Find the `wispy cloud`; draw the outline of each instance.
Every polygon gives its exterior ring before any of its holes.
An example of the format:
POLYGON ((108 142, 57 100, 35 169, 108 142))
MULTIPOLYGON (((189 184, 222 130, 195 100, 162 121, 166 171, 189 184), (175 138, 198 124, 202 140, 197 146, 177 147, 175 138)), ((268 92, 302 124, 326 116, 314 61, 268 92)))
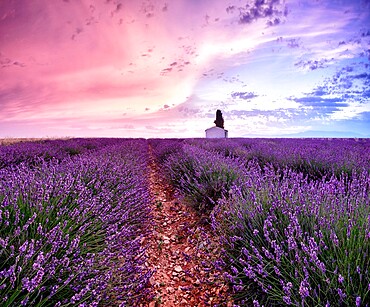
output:
POLYGON ((265 0, 267 1, 253 0, 243 6, 229 5, 226 9, 227 13, 232 14, 238 13, 238 20, 240 24, 249 24, 256 21, 260 19, 267 19, 267 25, 271 26, 280 24, 282 18, 287 16, 288 12, 287 8, 283 2, 279 0, 265 0))
POLYGON ((237 98, 245 100, 250 100, 259 96, 253 92, 232 92, 231 95, 231 97, 235 99, 236 98, 237 98))

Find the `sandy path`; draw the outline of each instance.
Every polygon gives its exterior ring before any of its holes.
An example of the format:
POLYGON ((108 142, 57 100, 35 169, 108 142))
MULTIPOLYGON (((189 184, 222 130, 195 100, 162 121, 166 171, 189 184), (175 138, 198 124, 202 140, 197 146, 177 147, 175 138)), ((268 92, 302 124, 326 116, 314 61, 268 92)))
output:
POLYGON ((143 303, 142 306, 156 307, 161 306, 232 306, 231 299, 227 298, 227 286, 217 274, 210 271, 204 266, 204 262, 209 262, 209 257, 205 250, 217 250, 217 244, 212 243, 204 234, 203 226, 194 209, 182 203, 174 196, 173 189, 160 176, 158 167, 151 156, 150 173, 150 186, 155 200, 153 204, 154 226, 153 234, 149 239, 148 259, 147 263, 150 268, 156 270, 150 281, 153 291, 154 298, 149 302, 143 303))

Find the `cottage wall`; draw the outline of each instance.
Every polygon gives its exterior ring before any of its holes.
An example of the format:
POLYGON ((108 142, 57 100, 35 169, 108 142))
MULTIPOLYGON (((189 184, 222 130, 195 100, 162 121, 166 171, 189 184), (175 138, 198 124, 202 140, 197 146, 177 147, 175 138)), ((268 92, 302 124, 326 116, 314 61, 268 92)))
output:
POLYGON ((212 127, 210 128, 205 130, 206 134, 206 138, 227 138, 228 134, 228 131, 219 127, 212 127))

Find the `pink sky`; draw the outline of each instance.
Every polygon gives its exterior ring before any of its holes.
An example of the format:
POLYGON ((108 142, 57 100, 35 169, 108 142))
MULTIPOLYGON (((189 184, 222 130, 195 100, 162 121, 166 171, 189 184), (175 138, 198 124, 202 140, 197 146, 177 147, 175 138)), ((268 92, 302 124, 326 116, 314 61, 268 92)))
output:
POLYGON ((370 6, 365 0, 362 7, 343 0, 339 8, 331 6, 329 1, 319 1, 315 7, 304 1, 280 1, 276 0, 254 1, 176 0, 172 1, 54 0, 7 0, 0 3, 0 137, 82 136, 147 137, 203 137, 205 129, 212 126, 216 109, 224 110, 225 128, 230 129, 230 136, 243 136, 247 134, 261 134, 267 136, 282 132, 287 134, 312 130, 315 123, 324 131, 328 121, 337 123, 340 131, 347 129, 344 120, 359 121, 356 133, 361 133, 369 124, 369 100, 366 95, 359 103, 356 96, 350 101, 339 100, 347 93, 325 95, 322 99, 338 99, 332 112, 312 113, 313 105, 307 105, 303 96, 308 96, 344 67, 356 65, 359 75, 369 61, 365 53, 370 35, 366 26, 370 15, 362 10, 370 6), (303 124, 299 119, 307 113, 306 120, 303 124), (362 37, 362 41, 353 43, 355 37, 362 37), (332 45, 326 43, 330 38, 332 45))

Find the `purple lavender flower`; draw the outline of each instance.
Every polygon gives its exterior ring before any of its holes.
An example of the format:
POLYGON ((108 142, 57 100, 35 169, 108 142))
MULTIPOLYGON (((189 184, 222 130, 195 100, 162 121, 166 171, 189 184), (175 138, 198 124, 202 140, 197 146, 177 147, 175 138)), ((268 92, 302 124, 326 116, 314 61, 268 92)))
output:
POLYGON ((260 307, 260 305, 258 301, 257 300, 253 300, 253 306, 256 307, 260 307))
POLYGON ((309 285, 307 281, 305 280, 304 280, 300 283, 299 292, 299 293, 302 299, 304 299, 309 296, 309 285))
POLYGON ((23 306, 27 306, 29 299, 29 297, 26 297, 26 298, 22 300, 20 304, 23 306))
POLYGON ((239 273, 239 271, 233 266, 231 266, 231 271, 232 271, 234 275, 238 275, 239 273))
POLYGON ((359 274, 361 274, 361 269, 358 265, 356 268, 356 272, 359 274))
POLYGON ((283 296, 283 302, 287 305, 291 305, 292 303, 290 296, 283 296))
POLYGON ((283 286, 284 294, 285 292, 286 296, 290 296, 291 292, 291 290, 293 286, 291 282, 287 282, 284 286, 284 282, 281 283, 283 283, 283 286))
POLYGON ((338 287, 337 292, 341 301, 346 297, 346 294, 342 291, 343 290, 339 288, 338 287))
POLYGON ((340 273, 338 277, 338 282, 341 284, 343 284, 344 280, 344 278, 340 273))
POLYGON ((276 266, 274 266, 274 270, 277 275, 280 276, 281 274, 281 273, 278 267, 276 266))

